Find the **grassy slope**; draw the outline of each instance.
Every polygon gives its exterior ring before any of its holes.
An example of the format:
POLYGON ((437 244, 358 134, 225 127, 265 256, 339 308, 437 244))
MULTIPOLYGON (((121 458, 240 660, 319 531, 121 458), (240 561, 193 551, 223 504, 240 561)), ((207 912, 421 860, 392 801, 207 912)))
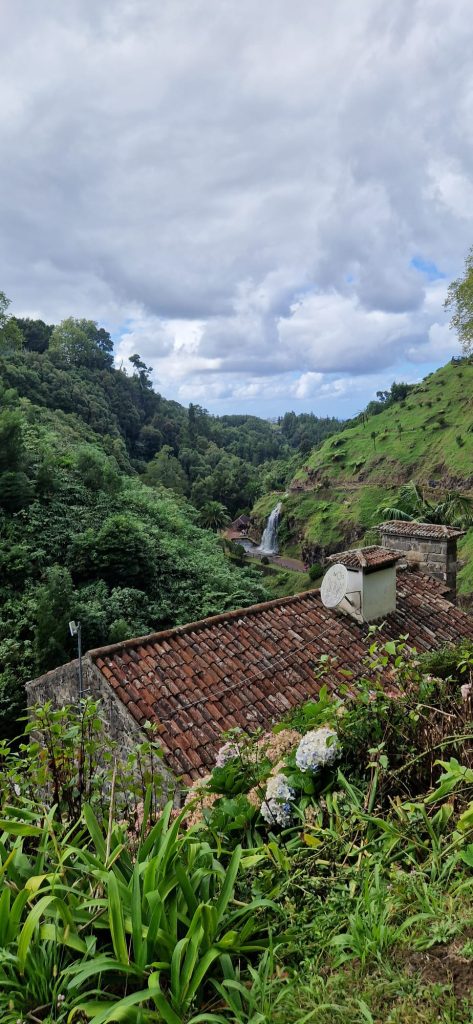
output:
POLYGON ((377 416, 373 416, 329 439, 311 454, 305 467, 296 476, 303 481, 308 479, 307 469, 315 471, 317 479, 325 478, 331 482, 364 482, 390 486, 403 483, 413 478, 419 483, 427 484, 432 478, 447 487, 454 477, 460 483, 471 477, 473 460, 473 364, 462 363, 458 365, 448 364, 428 377, 412 391, 404 402, 393 405, 377 416), (464 443, 461 447, 456 439, 458 435, 464 443), (370 437, 374 430, 377 436, 374 440, 370 437))
MULTIPOLYGON (((441 495, 446 489, 472 490, 473 458, 473 364, 462 363, 458 365, 449 364, 429 376, 412 391, 406 399, 328 439, 310 454, 303 468, 296 474, 288 495, 272 493, 263 497, 255 506, 254 513, 262 522, 278 499, 282 499, 284 511, 280 528, 280 537, 283 553, 300 556, 301 551, 310 552, 311 560, 317 559, 324 550, 333 551, 360 540, 373 524, 375 511, 379 504, 391 495, 394 505, 397 489, 411 479, 420 484, 429 496, 441 495)), ((460 591, 473 591, 473 533, 460 544, 460 558, 469 560, 459 577, 460 591)))

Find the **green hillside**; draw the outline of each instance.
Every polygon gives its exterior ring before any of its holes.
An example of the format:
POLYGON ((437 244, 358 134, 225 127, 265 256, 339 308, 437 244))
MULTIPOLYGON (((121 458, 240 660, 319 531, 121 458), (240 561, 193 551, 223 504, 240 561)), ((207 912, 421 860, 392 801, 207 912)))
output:
MULTIPOLYGON (((254 514, 261 520, 281 497, 284 504, 280 530, 281 548, 285 554, 300 555, 309 562, 317 561, 326 554, 361 540, 376 522, 375 513, 380 504, 390 502, 395 505, 400 488, 413 480, 427 499, 438 502, 447 491, 456 490, 465 495, 473 495, 473 365, 465 359, 443 367, 409 390, 404 399, 390 403, 371 403, 367 411, 351 421, 344 429, 315 448, 293 478, 287 493, 266 495, 255 504, 254 514)), ((465 592, 473 590, 473 572, 468 564, 460 574, 460 588, 465 592)), ((473 552, 473 540, 468 536, 462 544, 461 557, 467 559, 473 552)))
POLYGON ((24 709, 23 682, 75 656, 76 646, 69 634, 68 623, 72 618, 81 620, 84 648, 89 648, 258 601, 268 596, 262 577, 255 570, 236 567, 225 557, 214 532, 199 527, 200 514, 187 500, 160 485, 148 486, 132 468, 122 439, 94 432, 77 414, 42 407, 3 385, 0 371, 0 736, 19 732, 17 717, 24 709))

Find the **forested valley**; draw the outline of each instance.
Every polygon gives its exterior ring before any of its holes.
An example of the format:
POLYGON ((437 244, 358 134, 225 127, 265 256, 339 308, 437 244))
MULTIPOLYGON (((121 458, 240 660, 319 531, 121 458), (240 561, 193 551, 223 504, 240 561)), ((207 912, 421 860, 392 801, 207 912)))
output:
POLYGON ((0 711, 3 734, 18 732, 18 716, 23 710, 23 682, 75 656, 75 644, 69 636, 68 620, 81 619, 85 649, 265 599, 268 595, 257 572, 233 565, 225 556, 215 532, 233 517, 249 509, 265 490, 284 486, 311 447, 341 427, 339 420, 287 413, 277 424, 251 416, 213 416, 196 404, 186 408, 154 391, 149 370, 138 354, 132 355, 127 368, 113 366, 113 344, 108 332, 91 321, 70 318, 55 326, 8 316, 8 299, 0 292, 0 711))

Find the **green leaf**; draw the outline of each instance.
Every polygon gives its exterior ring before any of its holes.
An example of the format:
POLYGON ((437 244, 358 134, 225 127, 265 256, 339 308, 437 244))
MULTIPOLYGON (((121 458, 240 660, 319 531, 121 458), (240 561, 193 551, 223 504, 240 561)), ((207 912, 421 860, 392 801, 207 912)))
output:
POLYGON ((85 803, 83 810, 84 819, 94 844, 98 856, 102 861, 105 867, 106 855, 106 843, 102 831, 95 815, 90 805, 85 803))
POLYGON ((4 832, 12 835, 28 837, 38 837, 43 835, 43 830, 41 827, 32 825, 22 822, 6 819, 0 819, 0 832, 4 832))
POLYGON ((117 971, 125 975, 136 975, 139 973, 133 965, 126 965, 106 955, 100 955, 85 963, 74 964, 66 969, 66 974, 71 976, 71 980, 68 985, 68 989, 80 988, 82 984, 90 978, 98 974, 105 972, 113 972, 117 971))
POLYGON ((141 969, 145 968, 146 960, 146 941, 143 935, 142 908, 142 902, 140 882, 140 867, 138 862, 135 862, 131 884, 132 889, 131 896, 131 918, 132 930, 133 952, 134 960, 141 969))
POLYGON ((129 960, 122 907, 119 892, 117 880, 113 872, 109 872, 107 886, 108 891, 109 919, 110 929, 114 951, 117 958, 120 962, 127 965, 129 960))
POLYGON ((71 916, 63 902, 53 893, 49 893, 41 898, 29 913, 24 924, 18 940, 18 958, 21 971, 25 970, 24 969, 32 937, 44 913, 50 908, 54 907, 58 909, 65 922, 72 928, 73 924, 71 916))
POLYGON ((473 844, 469 844, 464 851, 461 852, 460 859, 468 866, 473 868, 473 844))

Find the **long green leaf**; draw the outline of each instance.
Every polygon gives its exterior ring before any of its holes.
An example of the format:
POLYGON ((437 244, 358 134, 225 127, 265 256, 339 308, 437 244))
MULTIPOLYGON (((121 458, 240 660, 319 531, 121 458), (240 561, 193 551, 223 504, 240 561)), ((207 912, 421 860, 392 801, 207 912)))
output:
POLYGON ((18 836, 31 837, 38 837, 43 835, 43 828, 34 825, 7 819, 0 819, 0 832, 18 836))
POLYGON ((134 960, 139 967, 143 969, 146 963, 146 940, 143 934, 142 907, 142 901, 140 881, 140 865, 135 861, 131 883, 131 916, 133 948, 133 954, 134 960))
POLYGON ((198 902, 188 876, 182 865, 177 860, 174 870, 187 904, 190 916, 194 914, 198 906, 198 902))
POLYGON ((175 1003, 179 1002, 181 963, 187 946, 189 941, 189 937, 185 935, 176 945, 173 952, 171 960, 171 972, 170 981, 172 997, 175 1003))
POLYGON ((49 893, 41 898, 35 905, 29 913, 24 924, 19 937, 17 954, 21 971, 23 971, 25 966, 27 956, 33 934, 43 915, 48 909, 56 907, 66 924, 73 928, 73 923, 70 913, 64 903, 53 893, 49 893))
POLYGON ((218 924, 221 921, 232 895, 236 878, 238 873, 242 852, 241 846, 237 846, 234 851, 225 876, 225 880, 216 905, 218 924))
POLYGON ((129 964, 129 958, 125 930, 123 912, 119 893, 118 882, 113 872, 109 872, 107 885, 109 906, 109 919, 110 929, 114 951, 117 958, 122 964, 129 964))
POLYGON ((106 856, 106 843, 101 829, 97 819, 90 805, 85 803, 83 810, 83 815, 89 832, 94 843, 97 854, 105 866, 106 856))
POLYGON ((126 965, 105 955, 95 957, 86 963, 75 964, 66 969, 66 974, 71 975, 71 980, 68 985, 68 989, 80 988, 82 984, 90 978, 102 973, 111 971, 112 972, 118 971, 125 975, 136 975, 139 973, 133 965, 126 965))

